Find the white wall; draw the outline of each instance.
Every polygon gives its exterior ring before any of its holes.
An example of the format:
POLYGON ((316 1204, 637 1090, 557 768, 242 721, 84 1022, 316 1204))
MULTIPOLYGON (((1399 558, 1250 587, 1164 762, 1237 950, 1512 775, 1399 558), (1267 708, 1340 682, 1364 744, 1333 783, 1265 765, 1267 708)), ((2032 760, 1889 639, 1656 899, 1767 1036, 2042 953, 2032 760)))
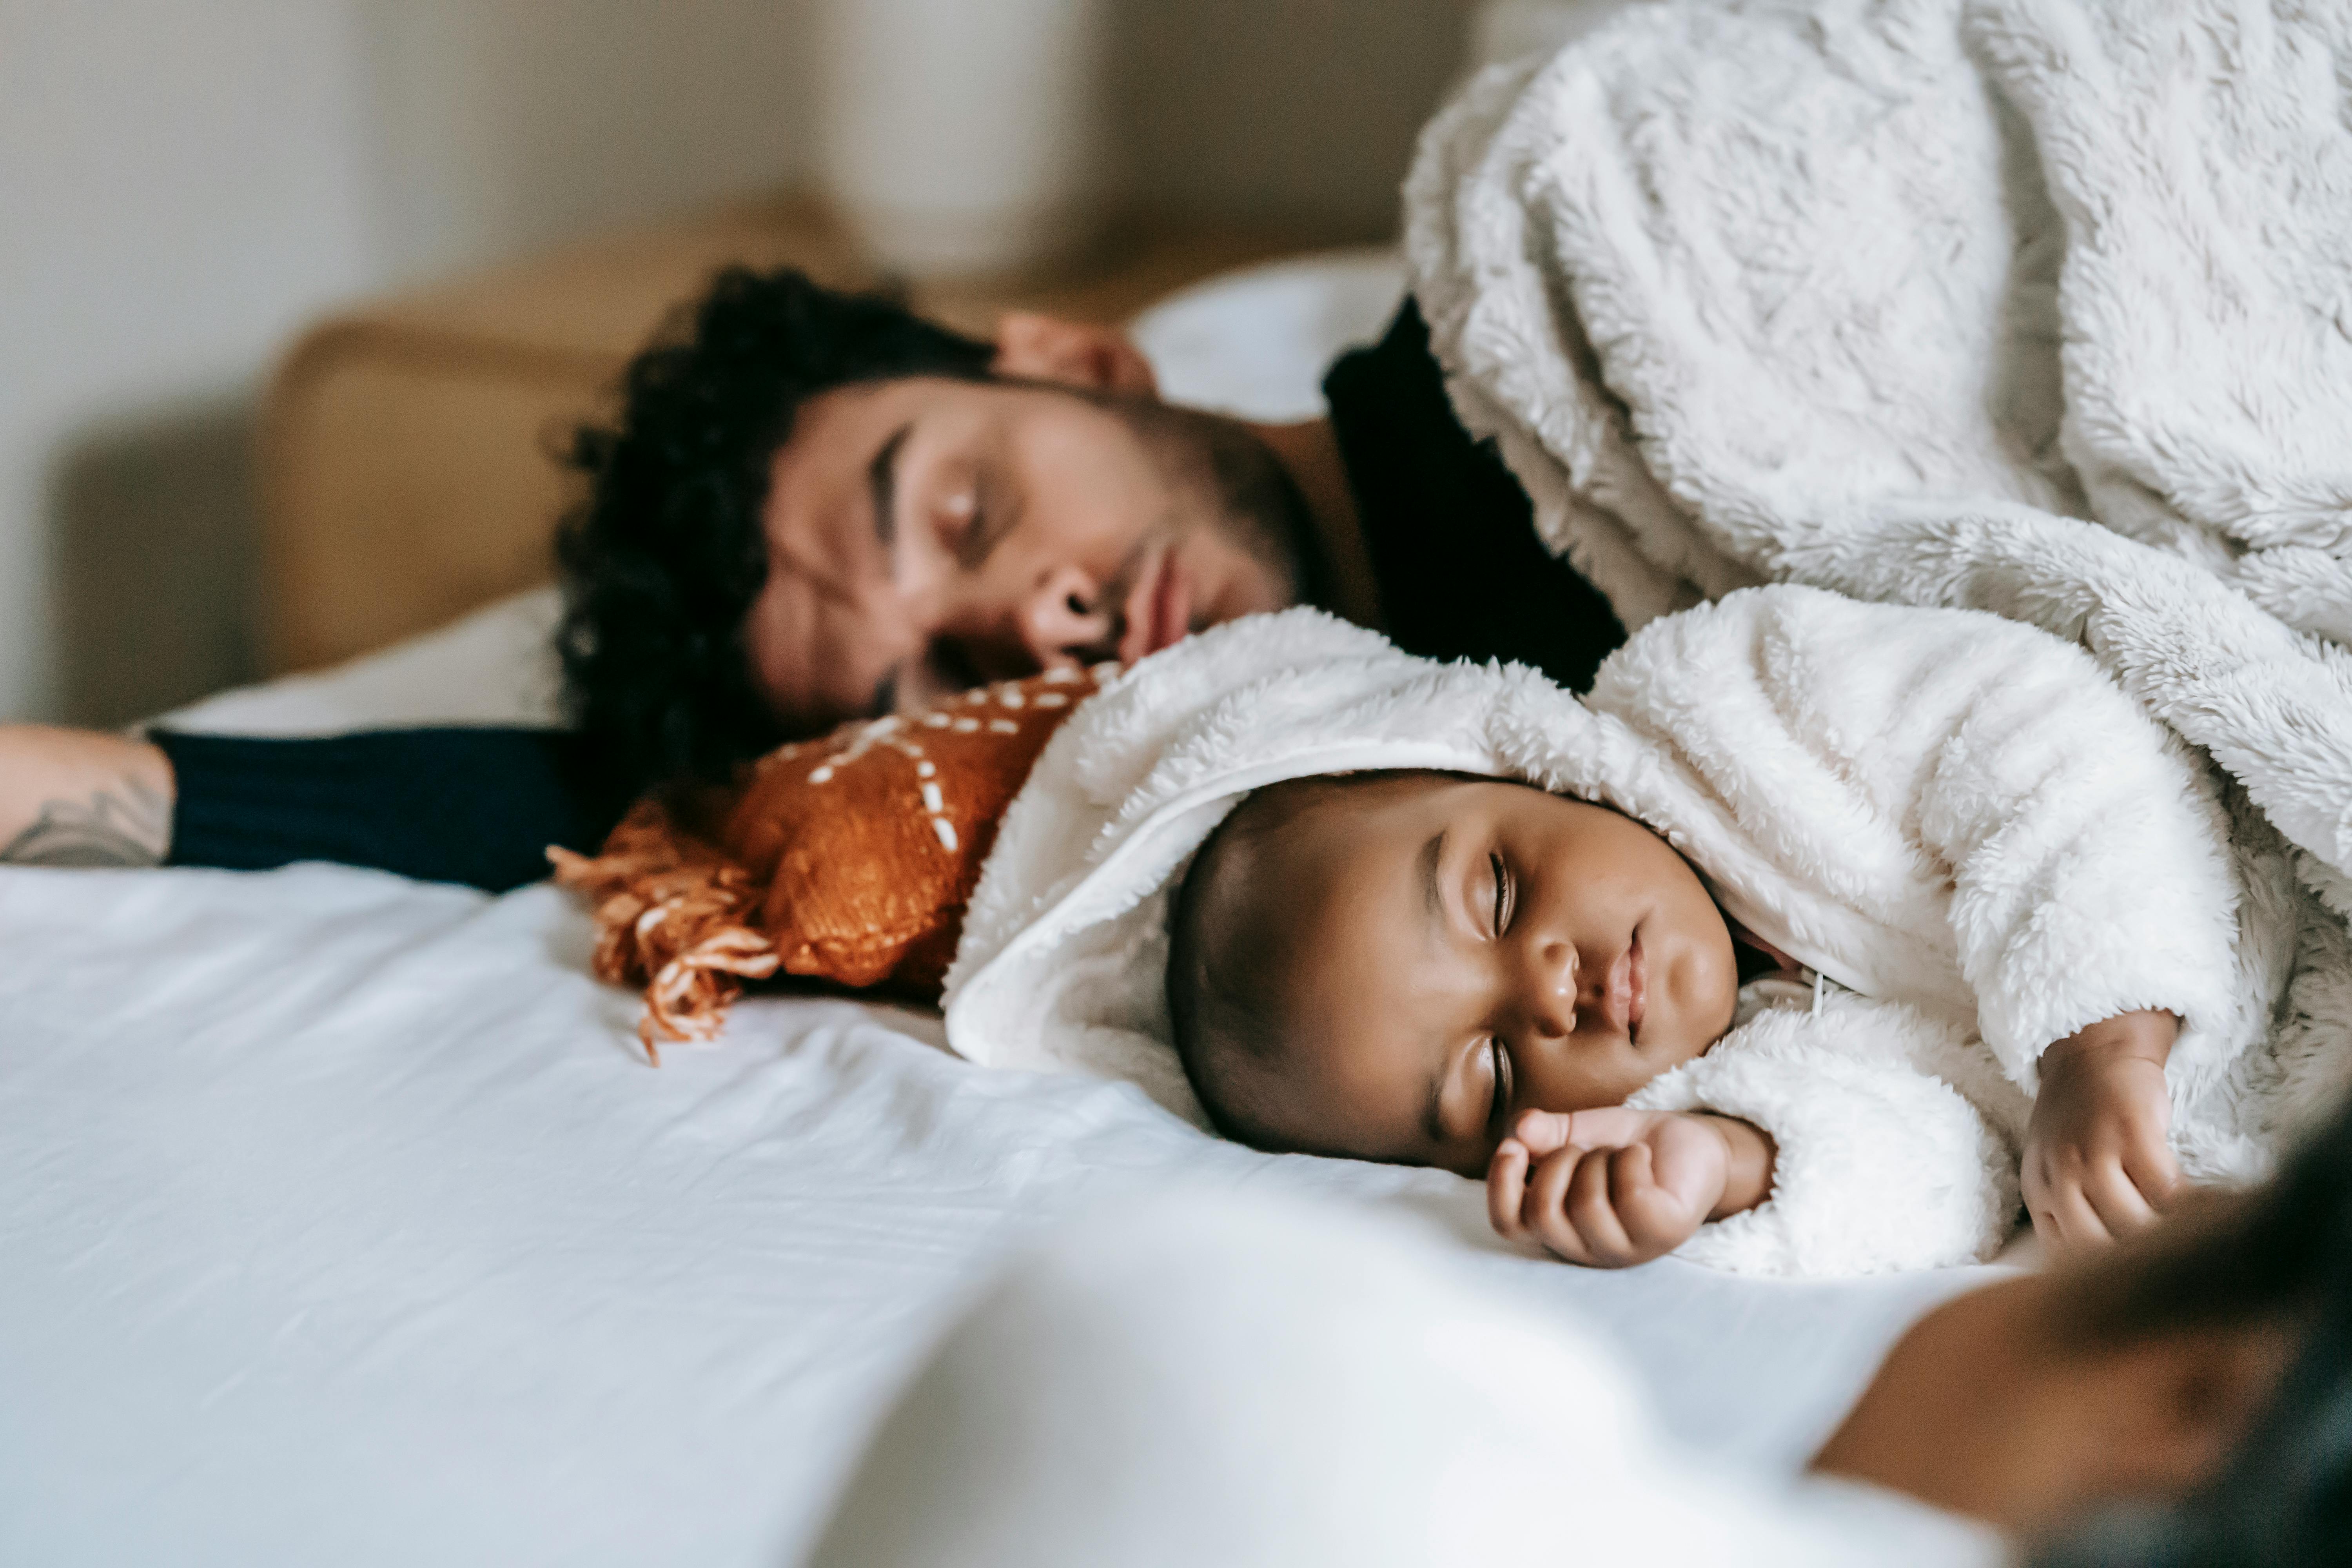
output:
POLYGON ((243 676, 250 667, 245 598, 252 536, 251 411, 273 354, 300 324, 337 300, 711 199, 791 183, 806 114, 796 5, 771 0, 0 0, 0 715, 117 721, 243 676))
POLYGON ((1416 136, 1460 68, 1473 9, 1470 0, 1124 0, 1117 70, 1120 123, 1133 184, 1142 198, 1166 208, 1235 217, 1291 216, 1334 222, 1372 234, 1388 233, 1395 222, 1399 187, 1416 136))
POLYGON ((321 304, 379 280, 359 190, 363 141, 351 16, 343 5, 292 0, 0 0, 0 715, 46 715, 63 707, 58 563, 77 543, 60 537, 55 498, 76 485, 78 466, 149 426, 234 424, 267 348, 321 304))
MULTIPOLYGON (((253 510, 252 399, 276 353, 300 324, 339 300, 722 197, 794 184, 814 138, 811 0, 0 0, 0 715, 116 722, 245 676, 253 510)), ((1307 216, 1376 233, 1389 223, 1411 139, 1455 68, 1467 14, 1464 0, 1118 0, 1117 124, 1135 195, 1160 207, 1226 216, 1307 216)))
POLYGON ((598 228, 791 183, 800 175, 814 123, 806 0, 360 0, 375 98, 382 252, 395 273, 417 277, 528 251, 598 228))

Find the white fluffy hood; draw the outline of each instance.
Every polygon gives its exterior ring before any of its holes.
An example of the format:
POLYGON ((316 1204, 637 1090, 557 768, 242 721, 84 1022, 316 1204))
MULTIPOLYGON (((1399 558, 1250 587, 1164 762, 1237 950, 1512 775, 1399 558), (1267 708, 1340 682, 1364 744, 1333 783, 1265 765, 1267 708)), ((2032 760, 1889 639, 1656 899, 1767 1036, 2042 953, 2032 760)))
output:
POLYGON ((1314 610, 1299 609, 1218 626, 1141 662, 1087 700, 1050 742, 1007 815, 973 898, 944 998, 949 1043, 968 1060, 1019 1069, 1075 1069, 1138 1082, 1162 1104, 1198 1121, 1202 1119, 1172 1050, 1164 998, 1167 902, 1190 857, 1247 792, 1284 780, 1352 770, 1421 768, 1511 775, 1509 735, 1532 724, 1600 737, 1615 730, 1534 671, 1517 666, 1437 665, 1400 653, 1381 637, 1314 610))

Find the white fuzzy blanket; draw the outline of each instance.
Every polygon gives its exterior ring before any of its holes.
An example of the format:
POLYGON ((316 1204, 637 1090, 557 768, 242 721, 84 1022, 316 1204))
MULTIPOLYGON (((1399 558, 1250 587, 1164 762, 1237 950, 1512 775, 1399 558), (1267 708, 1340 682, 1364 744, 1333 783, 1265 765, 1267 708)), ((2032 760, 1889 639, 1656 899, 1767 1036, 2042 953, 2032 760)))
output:
POLYGON ((1608 594, 1629 626, 1748 583, 1785 578, 1891 603, 1985 607, 2081 642, 2144 706, 2210 756, 2301 854, 2298 876, 2341 917, 2352 907, 2352 6, 2284 0, 1758 0, 1643 6, 1558 57, 1490 70, 1428 130, 1406 193, 1411 279, 1465 422, 1491 437, 1536 500, 1540 529, 1608 594))

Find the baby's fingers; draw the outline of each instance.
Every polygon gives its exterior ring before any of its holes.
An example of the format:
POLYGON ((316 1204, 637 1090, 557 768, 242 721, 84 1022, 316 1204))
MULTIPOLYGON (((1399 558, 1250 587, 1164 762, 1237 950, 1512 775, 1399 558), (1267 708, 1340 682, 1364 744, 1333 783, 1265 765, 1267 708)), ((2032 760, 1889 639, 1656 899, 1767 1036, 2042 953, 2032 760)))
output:
POLYGON ((2119 1163, 2101 1163, 2084 1175, 2082 1194, 2108 1237, 2119 1238, 2155 1225, 2159 1216, 2147 1195, 2119 1163))
POLYGON ((1506 1139, 1499 1146, 1490 1165, 1486 1184, 1490 1223, 1497 1233, 1514 1243, 1527 1240, 1528 1233, 1523 1218, 1530 1160, 1528 1149, 1515 1139, 1506 1139))
POLYGON ((1516 1142, 1522 1145, 1533 1158, 1539 1160, 1566 1147, 1570 1143, 1575 1123, 1574 1113, 1530 1110, 1521 1113, 1511 1125, 1507 1142, 1516 1142))
POLYGON ((1592 1266, 1600 1262, 1566 1213, 1571 1186, 1585 1167, 1601 1165, 1602 1161, 1580 1149, 1569 1148, 1539 1158, 1528 1181, 1521 1215, 1528 1234, 1547 1248, 1568 1261, 1592 1266))
POLYGON ((2126 1146, 2122 1158, 2122 1171, 2141 1198, 2158 1214, 2169 1206, 2184 1181, 2178 1161, 2168 1143, 2159 1137, 2152 1141, 2136 1142, 2126 1146))
POLYGON ((1612 1152, 1596 1152, 1582 1160, 1569 1185, 1565 1205, 1566 1216, 1582 1243, 1589 1262, 1602 1267, 1623 1267, 1641 1258, 1615 1208, 1612 1190, 1648 1179, 1650 1156, 1646 1146, 1633 1145, 1612 1152))
POLYGON ((1706 1215, 1684 1197, 1654 1179, 1654 1158, 1640 1180, 1631 1174, 1612 1184, 1612 1206, 1639 1255, 1630 1261, 1646 1261, 1674 1250, 1696 1234, 1706 1215))
POLYGON ((1531 1110, 1521 1113, 1510 1128, 1510 1136, 1524 1143, 1538 1159, 1571 1145, 1588 1149, 1615 1148, 1641 1139, 1647 1128, 1658 1119, 1658 1113, 1619 1107, 1606 1107, 1570 1112, 1531 1110))
POLYGON ((2054 1185, 2032 1215, 2037 1236, 2058 1250, 2077 1252, 2110 1243, 2113 1237, 2089 1203, 2079 1184, 2070 1181, 2054 1185))

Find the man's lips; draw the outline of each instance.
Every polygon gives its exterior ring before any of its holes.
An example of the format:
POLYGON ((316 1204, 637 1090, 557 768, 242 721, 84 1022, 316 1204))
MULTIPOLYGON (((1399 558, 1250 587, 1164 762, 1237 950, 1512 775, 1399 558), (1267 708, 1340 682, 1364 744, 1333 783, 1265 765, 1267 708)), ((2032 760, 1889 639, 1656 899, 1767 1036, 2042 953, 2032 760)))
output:
POLYGON ((1189 586, 1171 548, 1162 547, 1137 577, 1123 607, 1123 626, 1118 652, 1121 664, 1130 665, 1177 642, 1190 633, 1191 597, 1189 586))

